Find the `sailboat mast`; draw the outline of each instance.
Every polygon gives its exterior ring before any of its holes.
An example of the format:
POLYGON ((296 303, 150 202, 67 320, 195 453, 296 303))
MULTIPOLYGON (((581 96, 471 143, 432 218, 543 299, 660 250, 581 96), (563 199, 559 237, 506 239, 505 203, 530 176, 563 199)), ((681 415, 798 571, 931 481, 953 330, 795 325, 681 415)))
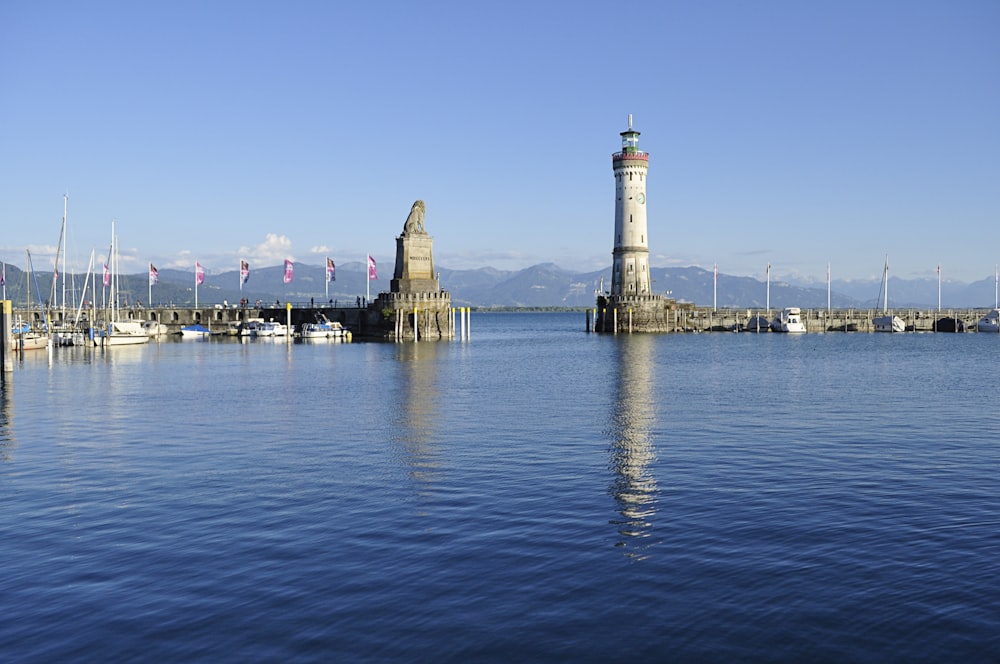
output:
POLYGON ((887 303, 888 299, 887 295, 888 285, 888 274, 889 268, 888 257, 886 256, 884 269, 883 286, 883 294, 884 298, 883 305, 883 313, 887 313, 887 303))
POLYGON ((66 236, 67 230, 68 204, 68 194, 64 194, 64 211, 61 235, 63 240, 62 245, 62 296, 61 307, 64 319, 65 318, 66 300, 66 280, 67 276, 66 267, 66 246, 67 240, 66 236))

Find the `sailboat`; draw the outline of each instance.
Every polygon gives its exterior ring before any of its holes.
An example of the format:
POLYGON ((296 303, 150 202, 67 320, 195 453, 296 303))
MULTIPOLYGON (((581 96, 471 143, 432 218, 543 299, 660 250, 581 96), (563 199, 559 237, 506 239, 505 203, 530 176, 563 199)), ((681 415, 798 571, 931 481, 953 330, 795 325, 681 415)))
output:
POLYGON ((882 316, 877 316, 873 319, 874 329, 875 332, 905 332, 905 324, 902 319, 889 313, 887 304, 888 300, 887 292, 889 264, 886 256, 883 274, 882 289, 883 299, 882 316))
MULTIPOLYGON (((49 344, 49 336, 47 331, 42 331, 32 328, 30 322, 19 319, 11 327, 11 346, 14 351, 38 350, 47 348, 49 344)), ((27 307, 30 312, 32 307, 30 293, 31 282, 34 277, 31 260, 30 251, 26 251, 27 259, 27 307)), ((36 292, 38 292, 38 286, 36 281, 36 292)))
POLYGON ((70 293, 70 303, 72 307, 72 299, 76 291, 75 284, 75 278, 67 269, 67 246, 68 230, 67 226, 68 202, 68 195, 64 195, 64 211, 54 267, 50 301, 54 304, 60 301, 57 290, 60 275, 62 279, 62 294, 58 320, 53 320, 51 333, 53 345, 64 346, 85 345, 85 335, 79 324, 80 318, 78 310, 76 317, 72 321, 68 319, 66 298, 67 290, 67 279, 73 279, 73 284, 70 293), (60 257, 62 261, 61 274, 59 265, 60 257))
POLYGON ((119 269, 118 240, 113 220, 112 225, 112 241, 109 253, 110 273, 110 316, 105 328, 97 333, 94 337, 94 345, 99 346, 114 346, 143 344, 148 343, 149 337, 141 322, 132 320, 120 320, 119 315, 119 269))

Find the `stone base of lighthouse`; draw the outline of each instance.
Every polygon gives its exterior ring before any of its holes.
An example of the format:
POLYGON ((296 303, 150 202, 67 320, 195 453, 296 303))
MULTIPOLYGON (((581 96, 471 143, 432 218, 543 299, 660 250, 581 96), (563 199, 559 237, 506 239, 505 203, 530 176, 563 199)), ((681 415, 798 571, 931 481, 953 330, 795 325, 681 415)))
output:
POLYGON ((451 296, 447 291, 439 290, 432 292, 381 292, 372 307, 379 313, 379 327, 383 338, 396 341, 414 341, 414 335, 419 340, 454 339, 454 313, 451 307, 451 296))
POLYGON ((660 333, 684 331, 684 317, 680 316, 678 302, 662 295, 637 295, 635 296, 598 296, 597 301, 597 309, 595 325, 595 331, 599 333, 660 333))

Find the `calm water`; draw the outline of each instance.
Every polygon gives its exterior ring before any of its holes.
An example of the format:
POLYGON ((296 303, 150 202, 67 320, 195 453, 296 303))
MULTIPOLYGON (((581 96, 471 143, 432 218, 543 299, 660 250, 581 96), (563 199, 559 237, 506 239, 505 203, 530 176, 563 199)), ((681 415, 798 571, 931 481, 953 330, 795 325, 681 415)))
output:
POLYGON ((30 355, 11 374, 0 398, 0 660, 313 661, 349 660, 798 661, 996 661, 1000 654, 1000 337, 988 335, 742 334, 601 337, 583 333, 583 314, 474 315, 472 342, 326 345, 169 341, 141 348, 69 349, 30 355))

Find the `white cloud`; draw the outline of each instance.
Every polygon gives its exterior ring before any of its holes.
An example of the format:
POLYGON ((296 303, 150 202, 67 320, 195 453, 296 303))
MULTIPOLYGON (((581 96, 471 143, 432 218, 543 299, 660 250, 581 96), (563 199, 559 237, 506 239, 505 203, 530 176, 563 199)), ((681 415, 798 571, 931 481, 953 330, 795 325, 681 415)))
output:
POLYGON ((254 263, 271 265, 281 263, 287 258, 294 261, 295 257, 291 254, 292 242, 288 236, 268 233, 263 242, 253 247, 240 246, 239 255, 245 259, 254 263))
POLYGON ((315 246, 310 249, 310 252, 314 254, 325 254, 330 253, 329 247, 325 245, 321 245, 319 246, 315 246))

